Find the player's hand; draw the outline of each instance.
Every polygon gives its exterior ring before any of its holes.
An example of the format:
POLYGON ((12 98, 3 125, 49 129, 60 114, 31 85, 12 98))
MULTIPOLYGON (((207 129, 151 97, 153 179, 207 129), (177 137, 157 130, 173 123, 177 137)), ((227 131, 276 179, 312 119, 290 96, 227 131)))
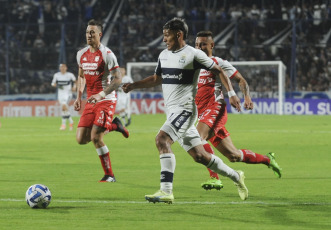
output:
POLYGON ((248 110, 252 110, 254 106, 252 101, 250 97, 248 96, 246 96, 244 100, 244 108, 248 110))
POLYGON ((103 99, 103 97, 99 94, 94 94, 96 95, 92 95, 91 97, 87 99, 87 103, 95 104, 99 101, 103 99))
POLYGON ((237 95, 230 97, 229 100, 230 103, 232 107, 233 107, 239 112, 241 111, 240 100, 237 96, 237 95))
POLYGON ((125 93, 127 93, 131 91, 132 89, 133 91, 133 84, 131 83, 127 83, 123 85, 122 88, 125 93))
POLYGON ((79 111, 81 108, 81 99, 76 99, 74 102, 74 109, 75 111, 79 111))

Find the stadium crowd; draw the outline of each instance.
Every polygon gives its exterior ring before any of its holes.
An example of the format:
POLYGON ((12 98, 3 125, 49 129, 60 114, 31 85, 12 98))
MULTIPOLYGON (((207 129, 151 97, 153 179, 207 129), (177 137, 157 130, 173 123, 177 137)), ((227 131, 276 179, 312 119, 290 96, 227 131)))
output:
MULTIPOLYGON (((116 20, 107 45, 118 55, 120 65, 125 66, 126 62, 138 61, 155 62, 162 46, 161 30, 163 23, 173 17, 183 17, 188 22, 190 35, 188 40, 189 44, 194 45, 195 34, 201 30, 211 30, 216 36, 234 22, 235 31, 228 39, 216 46, 215 54, 230 61, 273 60, 281 60, 287 67, 287 87, 290 88, 290 72, 293 68, 293 41, 291 27, 295 21, 295 74, 293 91, 331 91, 331 53, 330 38, 325 37, 331 28, 331 5, 325 0, 308 0, 292 1, 260 0, 248 1, 238 0, 228 1, 206 0, 166 0, 162 1, 152 0, 124 0, 121 8, 120 15, 116 20), (268 43, 268 39, 276 38, 286 28, 291 32, 280 41, 279 37, 272 42, 268 43)), ((76 51, 86 43, 82 35, 85 31, 86 22, 92 18, 104 21, 110 11, 105 9, 111 9, 117 0, 100 0, 46 0, 42 1, 32 0, 23 0, 1 1, 2 5, 0 12, 0 94, 6 94, 6 57, 8 61, 10 77, 10 94, 33 93, 54 93, 50 85, 50 79, 57 70, 61 48, 61 25, 65 25, 65 40, 66 61, 70 71, 76 73, 77 67, 75 56, 76 51)), ((254 82, 250 82, 252 89, 258 90, 254 82)))

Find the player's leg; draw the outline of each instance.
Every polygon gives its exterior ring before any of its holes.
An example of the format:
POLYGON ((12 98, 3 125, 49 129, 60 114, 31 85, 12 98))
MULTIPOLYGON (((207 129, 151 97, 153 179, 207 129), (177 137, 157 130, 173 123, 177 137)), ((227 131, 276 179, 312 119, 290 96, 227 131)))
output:
MULTIPOLYGON (((206 152, 211 153, 209 154, 214 154, 214 152, 212 148, 206 140, 213 136, 214 134, 212 129, 206 124, 202 122, 199 122, 197 126, 197 129, 201 137, 203 146, 206 152)), ((210 179, 206 181, 201 184, 201 187, 207 190, 214 189, 220 190, 223 186, 222 182, 219 179, 218 174, 207 168, 208 172, 209 170, 210 179)))
POLYGON ((125 111, 127 120, 125 124, 125 126, 129 126, 131 123, 131 104, 130 106, 131 101, 130 94, 128 94, 127 97, 127 99, 125 111))
POLYGON ((234 145, 229 135, 223 139, 218 141, 217 137, 210 140, 212 143, 217 149, 220 152, 225 156, 232 162, 244 162, 248 164, 264 164, 272 168, 272 169, 278 177, 281 177, 281 169, 275 160, 274 155, 274 153, 269 153, 266 155, 259 154, 247 149, 237 149, 234 145))
POLYGON ((204 165, 213 171, 223 176, 228 177, 234 181, 234 182, 237 187, 239 195, 242 200, 246 200, 248 197, 248 190, 244 182, 245 177, 243 172, 241 171, 236 171, 227 165, 217 156, 209 154, 205 151, 202 145, 198 145, 188 150, 188 152, 193 158, 197 163, 200 163, 204 165))
POLYGON ((104 142, 103 138, 105 134, 105 130, 110 128, 113 123, 108 122, 113 119, 113 115, 115 111, 115 106, 114 102, 110 101, 106 101, 104 102, 100 102, 95 105, 93 110, 93 114, 95 115, 91 132, 91 140, 95 147, 101 162, 102 167, 104 171, 104 177, 99 182, 116 182, 112 168, 108 148, 104 142))
POLYGON ((171 146, 173 143, 173 141, 169 135, 164 131, 160 130, 155 139, 157 148, 159 152, 160 161, 161 169, 160 190, 153 194, 149 195, 145 195, 145 199, 153 203, 157 202, 172 203, 174 199, 173 192, 172 193, 173 187, 173 178, 176 165, 175 155, 173 153, 171 146))
POLYGON ((116 182, 116 180, 112 169, 108 147, 105 144, 103 140, 104 132, 106 128, 93 125, 91 132, 91 140, 93 143, 96 149, 98 155, 100 159, 101 164, 104 171, 104 177, 99 181, 102 182, 116 182))
POLYGON ((64 97, 63 97, 59 99, 59 101, 61 105, 61 123, 60 130, 65 130, 66 128, 66 122, 68 118, 67 110, 66 101, 64 97))

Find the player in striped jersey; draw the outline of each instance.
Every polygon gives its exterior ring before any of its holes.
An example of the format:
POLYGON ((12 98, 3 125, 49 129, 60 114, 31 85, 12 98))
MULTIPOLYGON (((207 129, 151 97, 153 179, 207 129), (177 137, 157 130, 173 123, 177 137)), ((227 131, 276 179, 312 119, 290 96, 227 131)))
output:
MULTIPOLYGON (((226 131, 225 125, 227 121, 227 116, 226 103, 223 96, 221 84, 213 73, 207 70, 201 70, 198 85, 198 89, 196 97, 196 103, 198 110, 199 124, 198 122, 197 128, 202 139, 205 150, 210 153, 214 154, 213 150, 207 142, 209 140, 217 150, 225 156, 232 162, 244 162, 250 164, 264 164, 271 168, 278 177, 281 177, 281 169, 275 160, 274 153, 269 153, 265 155, 262 155, 246 149, 237 149, 234 145, 227 130, 226 131)), ((211 31, 202 31, 197 34, 195 45, 196 48, 205 52, 215 63, 221 67, 229 78, 235 80, 239 85, 244 97, 244 109, 253 109, 253 103, 249 94, 249 87, 246 81, 240 73, 229 62, 218 57, 213 56, 214 43, 212 33, 211 31)), ((221 189, 223 186, 217 174, 208 169, 210 174, 211 179, 201 184, 204 189, 221 189)))
MULTIPOLYGON (((175 156, 171 148, 172 144, 176 141, 192 156, 195 161, 224 176, 231 178, 237 187, 240 198, 244 201, 248 196, 248 191, 244 183, 244 173, 241 171, 236 171, 225 164, 220 158, 205 151, 202 145, 200 136, 194 124, 197 118, 197 112, 194 100, 195 100, 198 76, 201 69, 207 69, 212 71, 219 76, 223 84, 229 92, 233 92, 232 85, 219 66, 203 52, 186 44, 185 40, 188 35, 188 28, 186 23, 181 18, 174 18, 166 23, 163 28, 163 41, 168 47, 160 53, 157 66, 154 75, 148 77, 142 80, 136 82, 123 85, 124 92, 128 92, 134 89, 141 88, 147 88, 162 84, 162 88, 167 119, 156 136, 156 145, 159 152, 161 168, 161 173, 160 190, 153 194, 149 195, 145 195, 145 199, 151 202, 159 202, 172 203, 174 199, 173 192, 173 179, 176 163, 175 156)), ((240 99, 236 96, 231 96, 230 103, 239 111, 240 109, 240 99)))
POLYGON ((61 106, 62 123, 60 129, 61 130, 65 130, 66 128, 66 122, 68 119, 69 123, 69 130, 73 130, 73 120, 70 113, 69 108, 69 103, 72 98, 72 91, 76 89, 76 78, 73 73, 67 72, 67 65, 63 63, 62 62, 59 66, 60 72, 55 73, 53 77, 51 85, 54 87, 57 87, 57 94, 58 100, 61 106))
POLYGON ((115 182, 116 180, 111 165, 109 150, 103 139, 106 131, 118 131, 122 133, 124 137, 128 138, 129 134, 118 118, 113 119, 117 99, 115 91, 121 83, 122 78, 116 56, 110 49, 101 44, 100 40, 102 35, 102 25, 98 22, 92 19, 88 23, 86 31, 86 39, 88 46, 82 49, 77 52, 77 61, 79 68, 77 87, 77 98, 74 104, 75 110, 78 111, 82 108, 82 96, 86 84, 87 98, 88 98, 79 122, 76 135, 77 142, 80 144, 86 144, 92 141, 99 156, 104 172, 104 176, 99 182, 115 182))

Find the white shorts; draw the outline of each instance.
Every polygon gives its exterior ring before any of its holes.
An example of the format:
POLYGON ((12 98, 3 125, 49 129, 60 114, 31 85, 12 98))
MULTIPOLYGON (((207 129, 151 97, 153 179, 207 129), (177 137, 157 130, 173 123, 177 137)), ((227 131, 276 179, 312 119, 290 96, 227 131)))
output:
POLYGON ((68 105, 72 97, 72 95, 70 94, 59 94, 58 96, 58 100, 61 105, 64 105, 62 104, 68 105))
POLYGON ((163 125, 160 130, 165 132, 171 137, 174 142, 176 141, 187 151, 198 145, 202 144, 201 139, 195 125, 194 125, 197 119, 197 116, 195 110, 194 112, 186 110, 178 110, 176 111, 171 111, 167 117, 167 121, 163 125))
POLYGON ((130 98, 126 96, 124 97, 125 96, 121 96, 117 98, 116 111, 126 110, 129 106, 130 98))

